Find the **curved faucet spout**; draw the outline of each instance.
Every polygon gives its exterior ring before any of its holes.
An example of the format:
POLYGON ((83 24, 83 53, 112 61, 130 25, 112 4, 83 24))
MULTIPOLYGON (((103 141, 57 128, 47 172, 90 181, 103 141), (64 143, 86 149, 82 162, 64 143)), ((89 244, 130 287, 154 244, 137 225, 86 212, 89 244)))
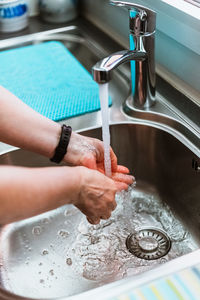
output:
POLYGON ((140 60, 144 60, 148 57, 147 56, 146 52, 142 51, 137 51, 126 50, 122 51, 116 52, 98 62, 93 66, 92 71, 93 78, 96 82, 101 84, 110 81, 111 77, 110 72, 114 69, 123 63, 133 60, 139 61, 140 60))

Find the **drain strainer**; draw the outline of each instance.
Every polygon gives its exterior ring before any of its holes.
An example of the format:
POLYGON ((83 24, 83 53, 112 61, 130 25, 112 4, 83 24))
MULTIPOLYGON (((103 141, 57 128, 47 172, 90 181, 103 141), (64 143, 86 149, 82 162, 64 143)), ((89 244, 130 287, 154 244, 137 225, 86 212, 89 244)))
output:
POLYGON ((133 254, 139 258, 147 260, 152 260, 160 258, 167 254, 169 251, 171 246, 171 242, 169 238, 165 232, 159 229, 153 228, 144 228, 139 231, 133 234, 131 234, 127 237, 126 242, 127 249, 133 254))

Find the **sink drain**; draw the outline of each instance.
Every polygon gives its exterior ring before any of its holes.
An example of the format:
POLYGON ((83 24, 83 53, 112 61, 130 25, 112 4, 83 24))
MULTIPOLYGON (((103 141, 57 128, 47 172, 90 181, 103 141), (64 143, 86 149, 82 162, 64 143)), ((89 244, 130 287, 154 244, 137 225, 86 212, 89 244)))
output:
POLYGON ((139 231, 133 234, 131 234, 127 237, 126 242, 127 249, 133 254, 139 258, 147 260, 152 260, 160 258, 167 254, 169 251, 171 246, 171 242, 169 238, 165 232, 159 229, 153 228, 144 228, 139 231))

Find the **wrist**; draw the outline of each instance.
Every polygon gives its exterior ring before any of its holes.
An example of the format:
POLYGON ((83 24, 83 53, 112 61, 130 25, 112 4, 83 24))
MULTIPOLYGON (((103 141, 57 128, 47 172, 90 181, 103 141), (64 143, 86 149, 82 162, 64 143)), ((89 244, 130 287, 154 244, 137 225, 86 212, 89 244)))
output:
POLYGON ((85 167, 76 166, 78 167, 63 167, 64 169, 64 174, 63 178, 64 178, 63 186, 65 191, 65 195, 64 199, 65 203, 63 204, 71 204, 75 205, 79 200, 82 186, 82 179, 84 176, 82 175, 83 171, 81 170, 85 167), (67 203, 66 200, 66 199, 68 199, 67 203))
POLYGON ((86 176, 85 171, 85 167, 81 166, 74 166, 76 167, 71 167, 72 171, 72 173, 71 175, 73 179, 72 190, 73 197, 70 199, 72 199, 71 204, 76 205, 80 200, 81 191, 84 185, 84 181, 86 176))
POLYGON ((79 154, 80 148, 79 142, 78 144, 77 142, 79 134, 76 133, 72 131, 71 134, 71 136, 69 142, 67 151, 63 158, 63 161, 71 165, 79 165, 73 163, 74 159, 76 160, 76 156, 78 152, 79 154))

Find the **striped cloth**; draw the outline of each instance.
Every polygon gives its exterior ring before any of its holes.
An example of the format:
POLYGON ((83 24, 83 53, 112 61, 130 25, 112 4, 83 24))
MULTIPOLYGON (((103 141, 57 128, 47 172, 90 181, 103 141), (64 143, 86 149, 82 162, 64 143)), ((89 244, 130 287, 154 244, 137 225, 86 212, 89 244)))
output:
POLYGON ((200 300, 200 266, 196 267, 193 267, 176 273, 167 277, 155 281, 135 289, 127 293, 111 299, 109 300, 200 300))

